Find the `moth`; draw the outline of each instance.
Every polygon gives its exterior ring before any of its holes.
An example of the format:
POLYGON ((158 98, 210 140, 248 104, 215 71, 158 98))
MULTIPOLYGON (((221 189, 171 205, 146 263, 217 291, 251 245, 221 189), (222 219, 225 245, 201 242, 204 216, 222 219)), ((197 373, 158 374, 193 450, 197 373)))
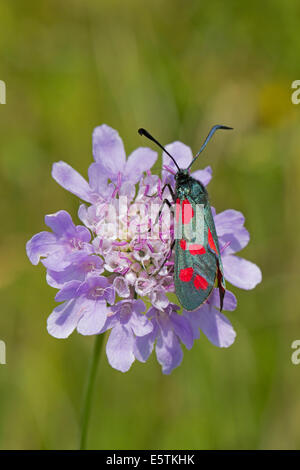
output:
MULTIPOLYGON (((210 131, 199 151, 186 169, 181 169, 174 158, 149 132, 142 128, 138 130, 139 134, 146 137, 158 145, 173 161, 177 169, 175 177, 175 192, 167 182, 162 189, 162 195, 167 186, 175 205, 175 237, 169 249, 175 249, 174 274, 175 291, 180 303, 185 310, 194 311, 206 302, 215 287, 219 288, 220 308, 221 312, 226 288, 218 239, 207 191, 204 185, 190 175, 190 169, 217 129, 233 129, 223 125, 214 125, 210 131)), ((159 218, 165 205, 172 206, 168 199, 164 199, 157 218, 159 218)), ((157 272, 161 270, 168 258, 166 258, 157 272)))

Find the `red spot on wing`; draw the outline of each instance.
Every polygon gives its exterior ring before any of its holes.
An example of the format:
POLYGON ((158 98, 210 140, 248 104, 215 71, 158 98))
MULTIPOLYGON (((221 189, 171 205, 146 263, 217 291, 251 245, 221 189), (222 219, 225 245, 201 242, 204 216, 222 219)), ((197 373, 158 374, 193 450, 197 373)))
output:
POLYGON ((207 280, 203 277, 199 275, 197 275, 194 280, 194 284, 197 290, 202 289, 200 290, 204 290, 208 287, 208 283, 207 280))
POLYGON ((182 239, 180 241, 180 246, 182 250, 186 250, 186 240, 182 239))
POLYGON ((192 244, 189 246, 189 250, 192 255, 201 255, 206 253, 206 251, 203 245, 199 244, 192 244))
POLYGON ((189 224, 194 215, 194 211, 192 206, 188 199, 186 199, 182 201, 182 223, 185 224, 189 224))
POLYGON ((208 242, 211 249, 218 255, 218 253, 213 237, 209 228, 208 229, 208 242))
POLYGON ((184 282, 188 282, 192 279, 193 273, 194 271, 192 267, 187 267, 189 268, 181 269, 179 275, 180 280, 184 282))

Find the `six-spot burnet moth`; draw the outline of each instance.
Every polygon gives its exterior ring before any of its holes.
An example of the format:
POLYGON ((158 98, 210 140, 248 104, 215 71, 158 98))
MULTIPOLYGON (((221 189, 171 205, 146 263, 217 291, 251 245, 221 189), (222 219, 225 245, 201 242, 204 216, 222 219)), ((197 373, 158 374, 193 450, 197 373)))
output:
MULTIPOLYGON (((189 171, 192 165, 204 149, 216 130, 233 128, 221 125, 215 125, 210 131, 199 151, 186 169, 181 169, 175 160, 165 148, 143 128, 138 129, 139 134, 143 135, 157 144, 173 161, 178 170, 175 176, 175 193, 169 183, 164 185, 162 192, 168 187, 176 208, 175 215, 175 238, 171 246, 171 250, 175 247, 174 280, 176 294, 183 308, 189 311, 195 310, 207 300, 215 286, 219 288, 220 304, 220 310, 222 310, 225 291, 225 282, 217 234, 207 192, 205 186, 199 181, 190 176, 189 171)), ((163 207, 166 203, 171 208, 169 200, 164 198, 159 214, 160 215, 163 207)), ((165 265, 165 259, 160 269, 165 265)))

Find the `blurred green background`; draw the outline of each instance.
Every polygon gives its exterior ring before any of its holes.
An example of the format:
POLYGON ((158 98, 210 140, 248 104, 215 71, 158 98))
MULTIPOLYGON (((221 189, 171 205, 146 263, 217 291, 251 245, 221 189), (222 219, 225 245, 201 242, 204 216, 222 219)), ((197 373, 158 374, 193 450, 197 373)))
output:
POLYGON ((214 176, 209 188, 211 200, 217 211, 232 208, 243 211, 252 241, 241 255, 259 264, 263 273, 263 283, 250 292, 233 289, 238 298, 238 309, 229 316, 238 334, 236 341, 228 350, 214 348, 203 334, 191 351, 185 351, 183 363, 169 376, 163 376, 154 354, 147 364, 135 363, 129 373, 123 374, 110 368, 104 354, 101 358, 87 447, 98 449, 195 449, 300 448, 300 367, 291 363, 291 342, 300 338, 299 283, 300 107, 291 103, 291 82, 300 78, 299 2, 275 0, 262 2, 153 0, 149 3, 138 0, 53 0, 43 1, 1 0, 0 79, 7 83, 7 104, 0 106, 0 167, 1 203, 0 283, 1 293, 0 338, 7 344, 7 365, 0 365, 0 449, 75 449, 78 445, 80 411, 85 380, 94 338, 74 334, 66 341, 54 339, 46 332, 46 320, 54 305, 54 290, 46 285, 43 266, 33 267, 25 255, 25 243, 35 233, 45 229, 43 215, 66 208, 77 222, 78 199, 55 184, 50 174, 53 161, 64 160, 85 175, 92 160, 91 135, 94 127, 104 122, 119 130, 129 152, 143 144, 137 133, 137 127, 145 126, 164 143, 180 139, 197 151, 210 126, 217 123, 232 125, 235 132, 218 134, 198 164, 198 168, 211 164, 214 176))

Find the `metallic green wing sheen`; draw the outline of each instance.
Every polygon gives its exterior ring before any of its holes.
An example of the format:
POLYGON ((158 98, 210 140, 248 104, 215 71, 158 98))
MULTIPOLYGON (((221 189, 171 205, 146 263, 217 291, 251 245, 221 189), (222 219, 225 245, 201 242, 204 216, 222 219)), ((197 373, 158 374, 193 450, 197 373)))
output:
POLYGON ((214 221, 205 187, 199 182, 185 173, 181 178, 177 178, 176 191, 177 201, 176 210, 175 233, 175 264, 174 268, 175 276, 174 282, 177 296, 183 308, 189 311, 195 310, 207 300, 216 284, 219 288, 220 294, 220 307, 222 310, 223 299, 225 292, 225 283, 217 236, 214 221), (199 249, 202 245, 203 249, 199 249))

